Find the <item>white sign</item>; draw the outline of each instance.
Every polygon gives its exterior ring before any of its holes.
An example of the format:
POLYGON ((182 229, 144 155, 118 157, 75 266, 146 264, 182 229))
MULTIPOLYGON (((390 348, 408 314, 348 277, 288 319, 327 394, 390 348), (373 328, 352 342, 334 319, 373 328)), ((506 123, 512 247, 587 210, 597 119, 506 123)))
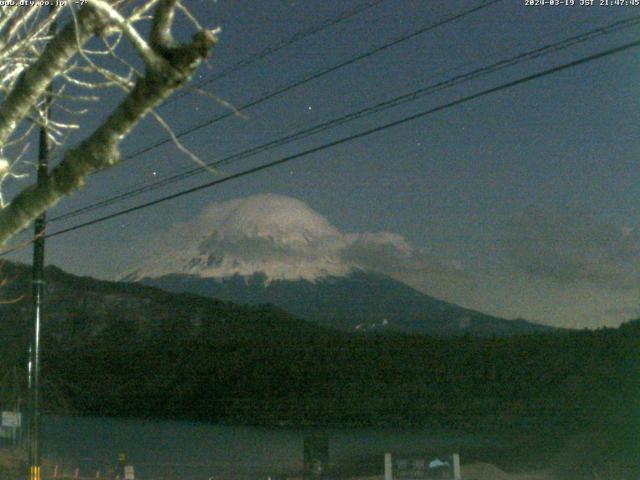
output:
POLYGON ((459 453, 453 454, 452 458, 453 464, 453 470, 450 462, 441 460, 437 458, 427 462, 426 458, 403 459, 393 459, 391 453, 386 453, 384 458, 385 472, 384 480, 432 480, 439 479, 460 480, 461 478, 459 453))
POLYGON ((8 427, 17 428, 21 426, 21 414, 18 412, 6 411, 2 411, 2 427, 8 427))
POLYGON ((124 468, 124 480, 135 480, 134 467, 135 466, 127 465, 124 468))

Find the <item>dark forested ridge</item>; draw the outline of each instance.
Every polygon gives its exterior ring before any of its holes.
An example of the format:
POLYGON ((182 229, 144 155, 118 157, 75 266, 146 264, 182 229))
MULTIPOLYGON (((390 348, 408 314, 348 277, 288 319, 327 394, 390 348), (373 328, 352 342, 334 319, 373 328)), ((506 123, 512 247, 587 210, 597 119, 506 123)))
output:
POLYGON ((236 275, 224 278, 208 278, 195 275, 173 274, 155 278, 141 278, 140 283, 175 292, 187 292, 241 304, 253 305, 269 303, 280 307, 297 317, 322 325, 347 331, 363 331, 374 332, 389 331, 443 336, 468 334, 476 336, 515 335, 553 331, 555 328, 521 319, 507 320, 462 307, 427 295, 387 276, 365 271, 355 271, 345 276, 327 276, 312 281, 300 279, 296 280, 268 279, 262 272, 247 276, 236 275))
MULTIPOLYGON (((429 425, 471 430, 515 430, 546 432, 561 430, 569 434, 608 429, 621 436, 622 450, 638 435, 640 380, 640 321, 633 321, 614 329, 552 332, 506 337, 434 337, 404 334, 365 335, 328 329, 296 319, 275 306, 240 306, 189 294, 172 294, 150 287, 80 278, 48 268, 48 315, 44 326, 43 359, 44 404, 48 409, 90 414, 195 419, 243 424, 294 425, 429 425)), ((28 282, 22 267, 6 264, 2 272, 11 280, 2 292, 4 298, 18 301, 0 305, 3 367, 24 364, 29 309, 28 282)))
MULTIPOLYGON (((275 306, 241 306, 189 294, 172 294, 152 287, 75 277, 52 267, 48 269, 47 312, 44 328, 45 368, 52 382, 57 380, 70 405, 79 412, 185 417, 244 422, 340 422, 365 423, 404 422, 408 423, 441 422, 467 424, 480 417, 507 422, 542 415, 576 422, 633 391, 640 380, 640 323, 630 322, 617 329, 566 331, 506 337, 434 337, 404 334, 363 335, 328 329, 296 319, 275 306)), ((3 272, 11 281, 2 289, 3 299, 18 301, 0 305, 3 357, 10 363, 20 364, 26 347, 30 287, 27 267, 5 263, 3 272)))

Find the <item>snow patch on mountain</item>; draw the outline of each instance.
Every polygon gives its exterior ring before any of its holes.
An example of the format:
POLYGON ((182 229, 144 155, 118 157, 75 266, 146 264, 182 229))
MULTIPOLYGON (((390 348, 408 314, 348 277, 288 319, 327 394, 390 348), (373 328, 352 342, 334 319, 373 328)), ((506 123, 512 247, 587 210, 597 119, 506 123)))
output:
POLYGON ((413 246, 401 236, 390 232, 362 233, 342 233, 324 217, 299 200, 275 194, 261 194, 243 198, 210 204, 193 222, 176 224, 161 239, 153 255, 139 268, 123 277, 128 280, 138 280, 145 277, 155 278, 170 274, 188 274, 208 278, 224 278, 237 275, 250 276, 256 273, 264 273, 267 282, 274 280, 305 280, 313 282, 320 278, 346 276, 358 269, 386 274, 398 279, 420 276, 455 275, 461 271, 458 267, 440 262, 432 256, 413 246))

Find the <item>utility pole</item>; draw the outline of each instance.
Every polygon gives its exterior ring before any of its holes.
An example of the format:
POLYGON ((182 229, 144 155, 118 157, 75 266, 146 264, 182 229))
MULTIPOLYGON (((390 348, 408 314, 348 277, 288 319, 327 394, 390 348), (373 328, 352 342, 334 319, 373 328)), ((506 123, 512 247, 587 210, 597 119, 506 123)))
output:
MULTIPOLYGON (((40 368, 40 333, 42 320, 43 300, 45 291, 44 268, 46 212, 43 212, 35 221, 34 234, 35 238, 33 252, 32 279, 32 327, 29 351, 28 379, 29 395, 28 463, 29 469, 29 480, 41 480, 39 442, 39 400, 40 368)), ((50 83, 46 90, 43 106, 42 124, 39 133, 39 147, 37 173, 37 185, 41 187, 48 177, 49 140, 48 129, 48 122, 50 115, 52 85, 50 83)), ((55 33, 56 27, 55 21, 53 21, 49 30, 51 34, 55 33)), ((49 9, 49 15, 53 15, 55 7, 52 5, 49 9)))
MULTIPOLYGON (((39 427, 39 397, 40 363, 40 334, 45 286, 44 277, 44 265, 45 243, 44 235, 46 227, 46 213, 42 213, 35 221, 32 275, 32 323, 31 340, 29 350, 29 445, 28 451, 29 469, 29 480, 40 480, 39 427)), ((49 100, 45 99, 45 122, 40 129, 40 133, 37 178, 38 184, 42 183, 48 174, 48 158, 49 146, 46 122, 48 118, 49 100)))

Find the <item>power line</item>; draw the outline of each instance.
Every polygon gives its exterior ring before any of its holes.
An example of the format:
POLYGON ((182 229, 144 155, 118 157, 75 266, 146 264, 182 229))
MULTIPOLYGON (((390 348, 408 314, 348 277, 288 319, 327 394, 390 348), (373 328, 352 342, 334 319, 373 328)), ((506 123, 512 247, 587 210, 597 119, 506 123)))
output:
MULTIPOLYGON (((175 134, 175 138, 180 138, 234 115, 238 112, 250 108, 309 82, 385 50, 436 28, 464 17, 470 14, 481 10, 501 1, 502 0, 491 0, 466 10, 460 11, 436 22, 432 22, 420 28, 373 49, 367 51, 338 64, 320 70, 263 95, 237 108, 232 112, 227 112, 209 119, 175 134)), ((127 161, 153 150, 161 146, 172 142, 174 138, 165 138, 124 156, 122 162, 127 161)), ((55 217, 51 222, 61 218, 55 217)))
MULTIPOLYGON (((269 142, 238 152, 219 160, 207 164, 208 167, 218 167, 283 145, 309 136, 343 124, 396 106, 416 100, 425 96, 503 69, 511 66, 591 40, 597 37, 639 24, 640 16, 635 16, 606 25, 567 39, 543 46, 471 71, 401 95, 369 107, 315 125, 269 142)), ((115 203, 138 195, 158 189, 185 179, 204 171, 206 167, 196 167, 188 170, 92 204, 74 210, 51 219, 50 222, 65 220, 115 203)))
MULTIPOLYGON (((124 215, 158 204, 225 183, 229 181, 253 174, 342 144, 374 134, 387 129, 401 125, 500 91, 560 72, 577 66, 640 46, 640 39, 632 42, 595 54, 523 77, 444 104, 364 131, 294 154, 279 159, 229 176, 194 187, 151 201, 107 215, 46 235, 45 237, 49 238, 61 235, 124 215)), ((3 256, 13 250, 2 252, 3 256)))
MULTIPOLYGON (((233 115, 240 111, 248 109, 307 83, 317 79, 383 51, 443 25, 450 23, 495 4, 503 0, 489 0, 477 6, 459 12, 436 22, 431 23, 389 42, 332 66, 322 69, 269 92, 234 109, 212 118, 175 134, 175 137, 180 138, 233 115)), ((153 150, 158 147, 172 142, 173 138, 165 138, 133 152, 123 157, 122 162, 127 161, 153 150)))
POLYGON ((155 142, 122 157, 121 162, 122 163, 149 152, 161 146, 172 142, 177 139, 230 117, 238 112, 248 109, 309 82, 317 79, 383 51, 443 25, 450 23, 495 4, 503 0, 487 0, 486 2, 466 10, 461 11, 436 22, 431 23, 382 45, 369 50, 338 64, 317 71, 267 93, 238 107, 233 110, 209 119, 197 125, 193 126, 174 135, 155 142))
MULTIPOLYGON (((318 25, 295 33, 290 37, 275 45, 265 47, 264 49, 239 61, 227 68, 194 85, 195 89, 221 79, 256 62, 297 42, 333 26, 343 21, 353 17, 384 2, 386 0, 375 0, 342 13, 335 18, 326 20, 318 25)), ((191 93, 187 91, 179 95, 175 95, 166 100, 162 105, 167 105, 191 93)))

